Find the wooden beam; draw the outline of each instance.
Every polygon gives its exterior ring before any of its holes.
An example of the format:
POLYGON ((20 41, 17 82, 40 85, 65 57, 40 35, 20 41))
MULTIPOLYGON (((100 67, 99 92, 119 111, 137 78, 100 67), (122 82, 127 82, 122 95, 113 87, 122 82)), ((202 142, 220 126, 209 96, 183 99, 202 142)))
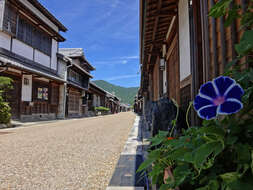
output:
MULTIPOLYGON (((218 76, 219 72, 218 74, 218 60, 217 45, 217 40, 216 25, 216 19, 212 17, 211 19, 212 33, 212 40, 213 44, 212 42, 213 47, 212 45, 213 50, 213 54, 214 70, 214 74, 213 78, 214 77, 218 76)), ((215 5, 214 0, 211 0, 211 7, 213 7, 215 5)))
POLYGON ((227 57, 226 50, 226 44, 225 37, 226 39, 225 35, 224 22, 224 17, 220 17, 220 33, 221 41, 222 57, 222 63, 223 69, 227 63, 226 58, 227 57))

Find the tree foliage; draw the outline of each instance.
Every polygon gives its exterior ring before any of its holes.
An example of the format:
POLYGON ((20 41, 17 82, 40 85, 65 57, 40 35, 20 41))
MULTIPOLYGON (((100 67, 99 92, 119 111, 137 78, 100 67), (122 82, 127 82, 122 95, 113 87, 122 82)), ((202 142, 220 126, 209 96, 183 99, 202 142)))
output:
POLYGON ((10 114, 11 109, 8 103, 6 102, 5 101, 3 97, 4 92, 5 92, 12 88, 12 80, 10 78, 6 77, 4 77, 0 76, 0 123, 7 124, 10 122, 11 116, 11 112, 10 114))

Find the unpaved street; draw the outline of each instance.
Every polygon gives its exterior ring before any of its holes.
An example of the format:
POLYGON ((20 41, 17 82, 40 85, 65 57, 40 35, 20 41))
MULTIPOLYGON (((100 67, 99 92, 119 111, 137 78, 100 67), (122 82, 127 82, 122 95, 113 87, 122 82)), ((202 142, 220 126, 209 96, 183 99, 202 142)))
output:
POLYGON ((14 189, 21 190, 104 190, 108 184, 111 177, 120 154, 123 148, 134 122, 135 116, 133 113, 119 113, 121 114, 99 117, 61 121, 33 126, 4 130, 0 130, 0 190, 10 190, 14 189))

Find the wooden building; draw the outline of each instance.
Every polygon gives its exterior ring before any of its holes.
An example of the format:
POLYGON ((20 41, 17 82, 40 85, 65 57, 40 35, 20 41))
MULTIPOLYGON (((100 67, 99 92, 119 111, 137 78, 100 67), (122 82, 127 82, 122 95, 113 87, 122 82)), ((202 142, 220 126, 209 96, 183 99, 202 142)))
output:
POLYGON ((57 55, 59 43, 65 40, 59 32, 68 30, 44 7, 36 0, 0 0, 0 58, 1 76, 7 76, 13 79, 13 88, 8 94, 7 98, 10 103, 12 115, 13 119, 20 119, 24 121, 42 120, 53 119, 57 118, 61 114, 64 99, 59 95, 66 81, 60 72, 59 67, 61 67, 61 72, 65 67, 65 65, 59 65, 57 55))
POLYGON ((92 82, 90 82, 90 86, 88 94, 89 98, 88 99, 88 103, 89 107, 88 105, 89 111, 95 110, 93 109, 96 107, 105 107, 106 105, 105 106, 106 96, 106 91, 101 88, 94 83, 92 82))
MULTIPOLYGON (((234 46, 238 41, 241 35, 239 22, 235 22, 229 27, 224 27, 224 19, 215 19, 208 16, 208 12, 217 0, 207 0, 203 1, 199 0, 140 0, 140 37, 141 71, 142 71, 140 92, 144 99, 144 108, 147 101, 157 101, 163 97, 168 97, 177 101, 184 110, 188 107, 189 101, 193 100, 198 92, 200 85, 222 74, 224 70, 225 65, 236 56, 234 46)), ((234 3, 239 4, 246 9, 247 0, 235 0, 234 3)), ((192 122, 196 122, 196 116, 192 116, 192 122)))
POLYGON ((84 55, 84 52, 82 48, 61 48, 58 52, 69 59, 70 59, 70 65, 68 66, 67 73, 67 87, 66 110, 66 117, 79 117, 86 116, 88 112, 88 104, 87 99, 90 81, 91 78, 93 78, 90 72, 95 70, 95 69, 86 59, 84 55))

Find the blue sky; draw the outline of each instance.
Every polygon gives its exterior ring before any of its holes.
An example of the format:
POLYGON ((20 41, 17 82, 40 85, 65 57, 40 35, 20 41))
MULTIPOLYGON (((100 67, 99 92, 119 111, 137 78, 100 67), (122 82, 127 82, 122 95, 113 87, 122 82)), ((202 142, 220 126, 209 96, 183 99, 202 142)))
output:
POLYGON ((60 47, 69 48, 84 48, 86 57, 92 65, 96 67, 96 71, 92 72, 96 81, 102 79, 114 84, 127 87, 139 86, 140 77, 139 72, 139 0, 56 0, 40 0, 40 2, 64 24, 68 29, 67 33, 61 34, 67 39, 65 43, 61 43, 60 47))

